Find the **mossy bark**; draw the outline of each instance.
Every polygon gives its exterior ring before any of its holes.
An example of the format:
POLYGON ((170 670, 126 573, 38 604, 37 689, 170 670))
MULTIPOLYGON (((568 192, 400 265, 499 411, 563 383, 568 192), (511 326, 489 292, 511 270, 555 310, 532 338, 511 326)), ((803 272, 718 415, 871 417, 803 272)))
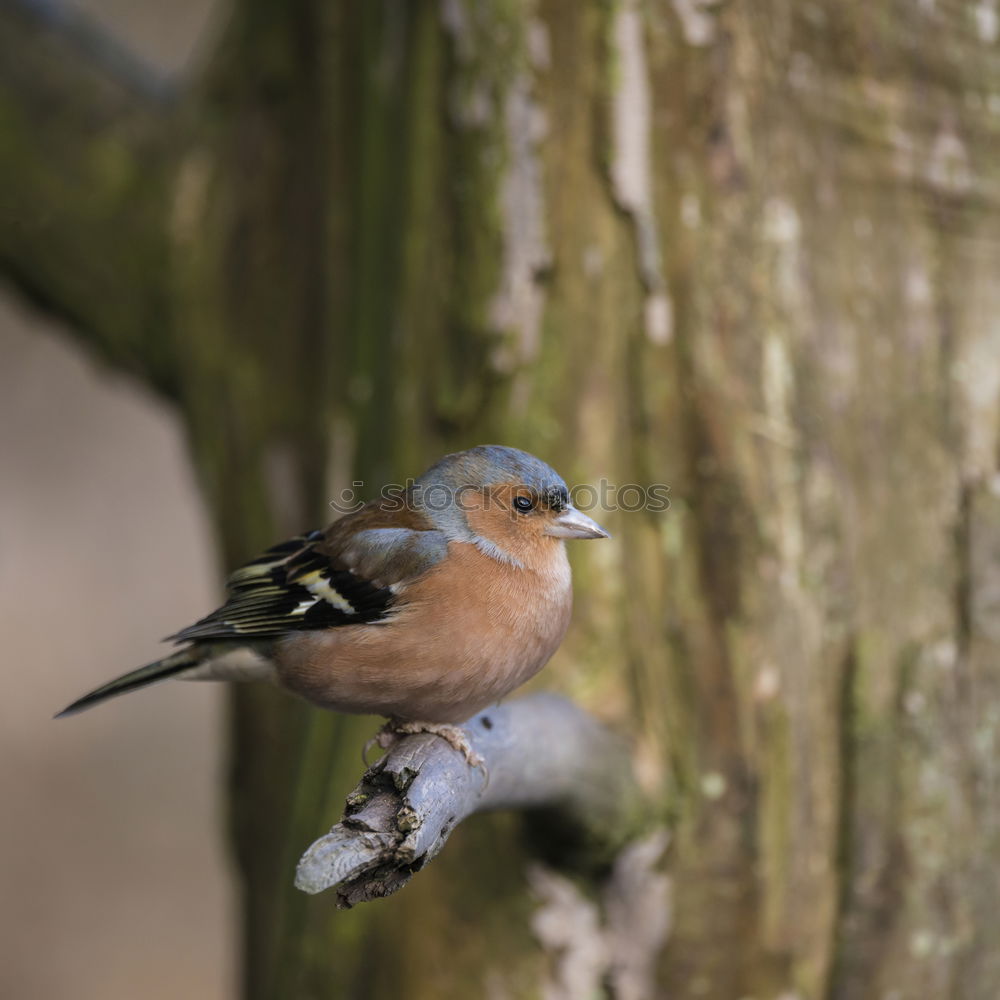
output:
MULTIPOLYGON (((331 515, 325 503, 357 479, 372 485, 415 473, 442 451, 491 439, 522 446, 552 460, 568 478, 670 484, 671 511, 603 514, 617 541, 573 552, 578 603, 573 635, 538 683, 559 688, 629 727, 649 793, 673 823, 674 924, 661 969, 665 997, 993 998, 1000 966, 992 915, 1000 888, 1000 669, 998 442, 1000 387, 998 228, 1000 79, 995 5, 523 0, 277 4, 243 0, 204 82, 173 112, 142 106, 86 126, 100 93, 78 89, 65 125, 26 129, 36 87, 63 85, 45 61, 0 96, 0 258, 22 285, 78 319, 113 361, 143 375, 181 404, 229 561, 331 515), (113 241, 111 205, 135 207, 113 241), (147 155, 156 166, 138 189, 130 181, 147 155), (104 270, 122 252, 119 292, 104 270)), ((357 749, 375 721, 327 718, 268 691, 234 694, 234 830, 245 888, 247 996, 537 996, 546 961, 531 940, 523 852, 512 817, 472 822, 456 833, 443 856, 396 899, 345 913, 291 890, 295 856, 328 825, 357 774, 357 749)))

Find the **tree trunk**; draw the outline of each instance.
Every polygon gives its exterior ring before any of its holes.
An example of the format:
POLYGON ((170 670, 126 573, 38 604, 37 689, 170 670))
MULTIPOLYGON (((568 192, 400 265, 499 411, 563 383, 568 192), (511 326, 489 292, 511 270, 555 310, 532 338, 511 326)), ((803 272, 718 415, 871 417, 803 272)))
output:
MULTIPOLYGON (((993 998, 1000 975, 1000 943, 991 924, 1000 888, 1000 490, 1000 288, 998 274, 1000 26, 996 4, 661 0, 241 1, 207 77, 179 109, 149 111, 172 141, 153 148, 118 130, 121 163, 155 154, 154 188, 109 183, 100 156, 48 166, 48 126, 5 130, 0 149, 0 261, 24 286, 79 321, 105 353, 179 401, 229 560, 332 516, 325 503, 361 479, 366 497, 450 449, 495 439, 552 460, 570 482, 669 483, 671 510, 602 513, 616 541, 573 552, 577 606, 571 638, 540 680, 627 726, 649 797, 672 822, 673 926, 660 968, 663 997, 993 998), (52 239, 89 269, 102 259, 109 216, 52 196, 54 170, 116 205, 146 204, 128 236, 150 265, 121 295, 66 280, 72 266, 47 253, 52 239)), ((533 903, 521 873, 527 857, 511 817, 472 820, 456 832, 439 859, 398 896, 344 913, 291 887, 297 855, 336 820, 375 721, 332 718, 271 692, 243 688, 233 698, 233 828, 245 891, 247 997, 533 997, 548 973, 529 926, 533 903)), ((25 124, 41 81, 26 73, 0 92, 0 122, 25 124)), ((10 73, 6 53, 38 29, 2 8, 0 73, 10 73)), ((44 74, 54 88, 73 86, 68 64, 44 74)))

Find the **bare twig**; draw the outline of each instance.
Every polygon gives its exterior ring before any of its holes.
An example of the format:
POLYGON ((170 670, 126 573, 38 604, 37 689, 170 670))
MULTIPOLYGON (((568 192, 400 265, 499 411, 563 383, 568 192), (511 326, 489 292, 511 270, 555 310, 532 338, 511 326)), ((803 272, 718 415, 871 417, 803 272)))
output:
POLYGON ((610 858, 631 832, 637 798, 626 751, 618 739, 586 713, 560 697, 541 693, 484 711, 462 726, 473 749, 484 758, 487 772, 469 766, 462 754, 436 735, 420 734, 405 737, 368 771, 348 799, 344 819, 308 849, 299 863, 296 886, 311 894, 336 886, 339 906, 347 907, 394 893, 441 850, 454 827, 475 812, 496 809, 544 810, 559 830, 571 832, 577 845, 585 844, 589 853, 610 858))

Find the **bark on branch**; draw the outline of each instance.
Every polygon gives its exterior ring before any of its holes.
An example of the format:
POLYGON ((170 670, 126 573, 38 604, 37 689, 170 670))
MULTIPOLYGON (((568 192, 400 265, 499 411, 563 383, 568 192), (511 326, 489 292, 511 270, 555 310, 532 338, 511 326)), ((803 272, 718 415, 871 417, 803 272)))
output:
POLYGON ((299 863, 295 885, 309 894, 337 886, 338 905, 344 908, 394 893, 439 852, 458 823, 476 812, 495 809, 522 809, 542 815, 545 833, 560 836, 560 853, 609 860, 633 832, 638 797, 625 747, 612 733, 564 698, 541 693, 486 710, 462 725, 472 747, 484 758, 488 775, 467 763, 461 754, 436 735, 420 734, 405 737, 365 773, 356 789, 348 796, 344 819, 306 851, 299 863))

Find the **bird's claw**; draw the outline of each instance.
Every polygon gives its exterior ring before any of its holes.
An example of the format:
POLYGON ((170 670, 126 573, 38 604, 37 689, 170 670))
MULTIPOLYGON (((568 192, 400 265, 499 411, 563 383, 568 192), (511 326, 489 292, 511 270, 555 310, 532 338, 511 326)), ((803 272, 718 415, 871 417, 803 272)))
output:
POLYGON ((363 762, 366 767, 370 767, 369 754, 376 745, 383 749, 388 749, 392 744, 392 742, 382 742, 385 735, 385 730, 384 728, 367 740, 362 749, 361 757, 363 762))
POLYGON ((454 749, 460 752, 471 767, 481 769, 485 778, 484 787, 489 783, 489 774, 484 758, 473 749, 464 730, 457 725, 394 720, 389 720, 365 745, 362 756, 367 766, 367 755, 375 744, 386 751, 396 744, 403 736, 422 733, 430 733, 443 739, 454 749))

